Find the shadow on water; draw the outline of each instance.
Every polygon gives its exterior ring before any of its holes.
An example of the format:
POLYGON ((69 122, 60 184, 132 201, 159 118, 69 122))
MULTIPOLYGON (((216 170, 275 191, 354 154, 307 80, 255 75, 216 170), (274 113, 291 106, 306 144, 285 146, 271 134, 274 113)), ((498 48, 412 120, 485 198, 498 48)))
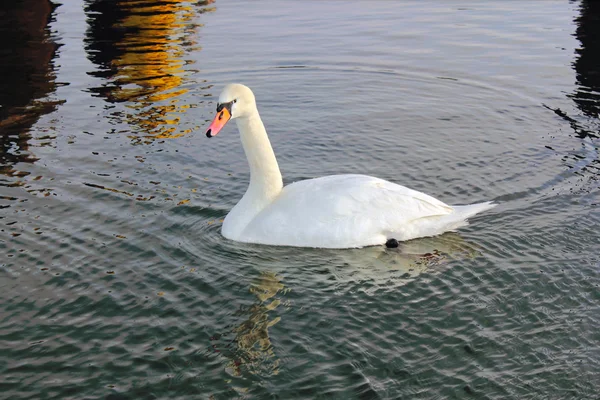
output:
MULTIPOLYGON (((0 66, 1 85, 0 90, 0 174, 12 177, 25 176, 27 172, 15 170, 15 165, 22 162, 34 163, 37 159, 30 149, 30 129, 42 115, 53 112, 61 102, 50 100, 49 97, 56 89, 54 60, 59 46, 56 42, 48 26, 54 19, 54 12, 57 6, 49 1, 26 0, 22 1, 4 3, 1 11, 0 34, 3 39, 0 42, 0 52, 2 59, 0 66)), ((20 184, 13 182, 8 186, 20 184)))
POLYGON ((119 1, 85 0, 85 7, 89 27, 86 33, 85 46, 88 57, 99 69, 89 74, 102 79, 103 83, 90 91, 110 103, 124 103, 127 108, 112 112, 111 116, 118 122, 125 122, 135 126, 137 134, 132 136, 135 142, 147 143, 157 138, 178 138, 192 131, 192 127, 181 129, 179 125, 181 114, 185 113, 195 105, 185 103, 181 96, 189 91, 185 86, 187 73, 193 72, 189 67, 193 62, 185 57, 186 53, 198 52, 201 48, 196 41, 200 25, 192 22, 197 14, 214 11, 213 0, 209 0, 192 3, 184 0, 172 0, 155 2, 141 1, 119 1))

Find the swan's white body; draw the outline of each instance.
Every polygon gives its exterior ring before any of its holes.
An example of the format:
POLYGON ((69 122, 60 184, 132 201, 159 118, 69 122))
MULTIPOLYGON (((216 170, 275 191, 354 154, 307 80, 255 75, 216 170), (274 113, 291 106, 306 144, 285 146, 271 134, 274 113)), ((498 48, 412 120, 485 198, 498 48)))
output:
MULTIPOLYGON (((258 113, 252 91, 243 85, 227 85, 219 99, 219 104, 227 105, 231 111, 231 118, 235 118, 250 168, 250 184, 244 196, 225 218, 222 228, 223 237, 238 241, 274 245, 329 248, 350 248, 384 244, 390 238, 402 241, 428 236, 433 236, 467 225, 466 219, 495 205, 489 202, 462 206, 450 206, 426 194, 378 178, 362 175, 335 175, 301 181, 283 187, 280 171, 265 129, 258 113)), ((216 134, 227 123, 217 114, 207 133, 209 137, 216 134)))

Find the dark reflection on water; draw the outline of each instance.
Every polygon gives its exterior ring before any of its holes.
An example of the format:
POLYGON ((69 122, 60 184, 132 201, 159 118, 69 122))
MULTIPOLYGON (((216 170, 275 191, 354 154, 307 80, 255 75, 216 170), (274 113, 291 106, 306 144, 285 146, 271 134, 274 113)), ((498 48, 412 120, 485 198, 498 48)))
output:
POLYGON ((583 139, 587 137, 594 138, 600 137, 600 124, 598 120, 600 107, 600 72, 600 59, 598 55, 600 51, 600 9, 599 2, 583 0, 579 4, 579 14, 574 21, 577 26, 574 35, 580 41, 580 46, 575 51, 576 57, 572 64, 576 74, 576 80, 577 86, 575 92, 569 95, 585 118, 569 115, 566 111, 557 108, 547 107, 569 123, 576 136, 583 139))
POLYGON ((572 64, 576 74, 576 87, 574 93, 568 95, 574 102, 576 106, 582 113, 585 118, 578 118, 559 108, 545 106, 561 118, 568 122, 576 136, 583 139, 587 137, 594 138, 600 137, 600 124, 598 120, 600 116, 600 57, 597 56, 600 52, 600 3, 596 1, 584 0, 578 2, 571 1, 578 5, 579 14, 574 20, 576 27, 574 35, 580 43, 579 47, 575 49, 575 58, 572 64))
MULTIPOLYGON (((576 84, 573 92, 566 96, 572 99, 577 109, 573 114, 565 109, 557 108, 544 105, 569 124, 574 136, 580 139, 591 139, 591 141, 582 141, 579 149, 564 149, 560 152, 565 163, 572 172, 580 177, 581 182, 570 190, 579 193, 589 193, 597 187, 596 182, 600 174, 600 157, 594 141, 600 137, 600 56, 600 2, 585 0, 571 3, 576 4, 579 15, 575 15, 574 22, 576 27, 574 34, 580 45, 575 50, 575 57, 571 64, 575 72, 576 84)), ((550 149, 556 150, 550 146, 546 146, 550 149)))
POLYGON ((49 95, 54 92, 56 86, 53 60, 55 57, 58 46, 47 25, 54 19, 53 13, 57 5, 47 0, 23 0, 25 1, 4 2, 0 14, 0 78, 0 174, 12 176, 20 176, 27 173, 23 171, 16 171, 13 166, 20 162, 33 162, 37 160, 36 155, 32 153, 28 142, 31 138, 30 129, 40 116, 54 111, 60 102, 48 99, 49 95))
MULTIPOLYGON (((573 64, 576 74, 578 87, 572 97, 579 108, 585 115, 596 119, 600 117, 600 2, 589 0, 582 0, 580 6, 580 14, 575 21, 577 25, 575 33, 576 38, 580 41, 581 45, 576 51, 577 56, 573 64)), ((598 136, 598 130, 594 133, 598 136)))
POLYGON ((569 157, 573 160, 569 163, 578 173, 591 182, 584 184, 584 191, 589 192, 597 186, 596 182, 600 176, 600 157, 598 153, 598 149, 593 141, 600 138, 600 8, 599 1, 582 0, 579 6, 580 15, 575 20, 576 25, 575 36, 580 43, 580 47, 575 50, 576 56, 573 65, 577 78, 575 92, 569 96, 574 102, 583 115, 578 118, 572 118, 564 113, 556 113, 568 121, 576 136, 581 139, 590 138, 593 142, 581 144, 583 150, 569 157))
POLYGON ((200 51, 197 41, 199 25, 191 22, 197 14, 216 10, 211 4, 214 0, 192 3, 186 0, 170 0, 151 2, 138 0, 128 1, 85 0, 85 8, 89 25, 85 40, 88 58, 100 68, 90 74, 102 79, 102 85, 91 89, 92 93, 102 97, 109 103, 126 103, 128 110, 114 112, 112 116, 117 120, 135 125, 146 143, 157 138, 175 138, 191 132, 191 128, 181 129, 179 123, 182 115, 194 106, 181 100, 181 96, 188 92, 185 82, 187 74, 195 71, 185 67, 194 63, 185 57, 186 53, 200 51))

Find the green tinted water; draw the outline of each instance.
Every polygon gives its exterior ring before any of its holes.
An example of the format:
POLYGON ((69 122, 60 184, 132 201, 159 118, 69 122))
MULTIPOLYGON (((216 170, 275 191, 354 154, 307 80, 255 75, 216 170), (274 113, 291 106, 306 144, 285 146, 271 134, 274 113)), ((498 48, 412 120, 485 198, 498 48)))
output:
POLYGON ((9 11, 3 30, 24 32, 2 42, 14 68, 3 79, 2 116, 0 243, 4 255, 0 269, 0 386, 8 398, 64 399, 315 398, 493 398, 595 398, 600 383, 598 229, 598 112, 600 104, 592 35, 598 28, 594 3, 520 2, 451 3, 419 2, 239 2, 192 3, 187 1, 110 3, 90 0, 68 3, 30 16, 27 5, 9 11), (460 232, 403 243, 399 249, 318 250, 239 244, 220 237, 220 221, 243 194, 249 178, 245 158, 233 125, 208 142, 203 133, 224 83, 243 82, 254 90, 286 183, 328 174, 359 173, 373 175, 426 192, 452 205, 494 199, 500 206, 476 218, 460 232))

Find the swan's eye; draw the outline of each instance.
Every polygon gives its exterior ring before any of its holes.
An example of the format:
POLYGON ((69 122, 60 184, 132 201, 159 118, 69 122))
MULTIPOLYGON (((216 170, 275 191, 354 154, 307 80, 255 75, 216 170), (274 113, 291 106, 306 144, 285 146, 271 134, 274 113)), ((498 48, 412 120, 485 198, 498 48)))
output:
POLYGON ((234 99, 233 101, 234 105, 237 101, 237 99, 234 99))

